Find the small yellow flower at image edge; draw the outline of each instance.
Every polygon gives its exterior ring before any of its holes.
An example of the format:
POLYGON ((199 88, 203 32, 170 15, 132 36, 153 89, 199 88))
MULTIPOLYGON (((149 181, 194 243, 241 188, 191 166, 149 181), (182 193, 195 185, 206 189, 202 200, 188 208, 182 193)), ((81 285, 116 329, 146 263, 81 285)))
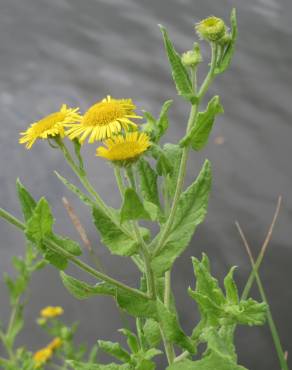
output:
POLYGON ((19 144, 25 144, 27 149, 30 149, 37 139, 48 139, 52 137, 59 136, 64 137, 65 134, 64 129, 64 124, 79 122, 82 118, 79 112, 79 108, 70 108, 65 104, 63 104, 59 111, 50 114, 44 117, 38 121, 31 124, 29 128, 25 132, 21 132, 20 135, 22 136, 19 140, 19 144))
POLYGON ((33 359, 35 364, 35 368, 39 368, 43 366, 48 360, 50 360, 53 355, 53 351, 52 349, 48 347, 44 347, 36 352, 33 356, 33 359))
POLYGON ((44 308, 40 311, 40 316, 45 319, 57 317, 63 314, 64 311, 62 307, 58 306, 48 306, 44 308))
POLYGON ((141 133, 137 132, 131 132, 124 135, 120 135, 114 136, 103 143, 107 146, 105 147, 102 146, 97 148, 96 155, 104 158, 114 162, 130 161, 131 162, 137 160, 141 154, 142 154, 148 149, 151 144, 149 138, 149 136, 145 133, 141 133))
POLYGON ((72 140, 78 137, 81 144, 88 138, 88 143, 93 143, 96 141, 103 140, 121 132, 123 129, 127 131, 131 128, 136 129, 137 125, 133 121, 133 119, 139 119, 143 118, 135 113, 136 106, 133 103, 132 99, 115 99, 108 95, 106 98, 91 106, 85 113, 80 123, 66 124, 65 126, 69 128, 66 132, 66 135, 72 140))

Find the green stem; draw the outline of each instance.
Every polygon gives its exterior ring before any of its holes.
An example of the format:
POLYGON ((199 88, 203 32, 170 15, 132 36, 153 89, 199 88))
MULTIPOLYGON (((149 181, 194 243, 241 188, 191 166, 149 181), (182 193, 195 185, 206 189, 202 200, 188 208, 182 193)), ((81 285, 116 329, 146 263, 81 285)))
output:
MULTIPOLYGON (((177 184, 171 209, 168 219, 163 230, 160 238, 153 252, 154 256, 158 254, 163 247, 166 240, 173 224, 178 205, 178 203, 183 187, 186 170, 187 161, 190 148, 186 146, 183 150, 178 176, 177 184)), ((216 65, 216 60, 217 48, 216 44, 212 44, 212 54, 211 67, 199 91, 198 96, 198 100, 192 105, 191 110, 188 121, 186 132, 187 135, 191 129, 196 121, 197 114, 199 105, 207 90, 213 80, 214 76, 214 72, 216 65)))
POLYGON ((115 165, 114 168, 114 172, 116 179, 117 183, 121 196, 122 200, 124 196, 124 194, 125 189, 121 173, 121 168, 115 165))
MULTIPOLYGON (((149 296, 138 290, 130 287, 103 273, 96 270, 90 266, 80 260, 70 253, 64 250, 51 240, 45 237, 44 243, 52 250, 61 255, 72 262, 72 263, 76 265, 81 269, 86 272, 100 280, 107 282, 119 288, 127 291, 133 294, 138 295, 144 298, 149 298, 149 296)), ((11 223, 23 231, 25 230, 25 225, 20 221, 6 211, 0 208, 0 215, 7 221, 11 223)))

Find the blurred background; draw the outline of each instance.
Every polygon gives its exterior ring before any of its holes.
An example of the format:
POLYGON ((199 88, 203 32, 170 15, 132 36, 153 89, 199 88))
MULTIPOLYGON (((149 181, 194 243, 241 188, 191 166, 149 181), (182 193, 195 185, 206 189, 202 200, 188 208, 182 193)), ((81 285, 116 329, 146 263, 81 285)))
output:
MULTIPOLYGON (((237 7, 240 33, 236 53, 230 70, 216 80, 206 98, 219 93, 226 113, 218 119, 208 147, 200 154, 192 153, 186 183, 192 181, 197 174, 204 159, 209 158, 213 165, 214 181, 207 220, 197 231, 190 247, 176 263, 172 276, 182 325, 188 333, 197 320, 196 305, 187 297, 186 288, 194 283, 190 255, 200 256, 204 250, 211 259, 214 274, 221 280, 231 265, 238 265, 236 278, 242 289, 250 271, 249 261, 235 226, 235 220, 239 221, 249 239, 254 255, 258 253, 274 211, 278 195, 283 195, 283 204, 271 242, 261 269, 261 274, 284 347, 292 354, 291 337, 292 328, 291 311, 292 298, 291 239, 292 212, 291 181, 292 131, 291 122, 292 0, 159 0, 0 0, 0 111, 1 115, 0 156, 0 206, 19 216, 20 212, 15 193, 15 181, 18 176, 36 198, 45 195, 52 205, 56 220, 56 230, 79 240, 60 199, 65 195, 75 207, 107 272, 133 285, 138 276, 136 268, 127 260, 111 256, 99 242, 87 208, 83 206, 67 191, 54 174, 54 169, 79 185, 59 152, 49 147, 46 142, 38 142, 29 152, 18 142, 19 132, 25 130, 30 123, 58 109, 62 103, 80 107, 82 111, 108 94, 118 98, 132 97, 139 109, 145 109, 157 115, 163 102, 168 99, 175 99, 170 113, 171 125, 167 140, 173 143, 184 134, 189 106, 176 96, 157 23, 166 26, 179 52, 190 49, 196 38, 193 26, 199 19, 211 15, 222 17, 228 22, 231 8, 237 7)), ((72 298, 62 285, 57 271, 51 267, 35 274, 31 285, 30 302, 26 309, 27 320, 24 333, 19 341, 35 351, 48 340, 35 323, 39 310, 47 304, 64 306, 66 322, 80 320, 78 340, 93 344, 97 339, 116 340, 121 338, 117 331, 123 324, 123 319, 111 298, 99 297, 79 302, 72 298)), ((257 328, 241 328, 237 333, 237 343, 240 363, 252 370, 275 370, 279 367, 268 326, 257 328)), ((87 146, 83 150, 89 175, 99 191, 112 206, 118 206, 120 201, 110 166, 94 156, 95 145, 87 146)), ((0 219, 0 272, 11 272, 10 260, 13 255, 21 255, 25 249, 23 235, 0 219)), ((1 319, 8 319, 8 308, 6 287, 0 282, 1 319)), ((206 62, 209 56, 209 49, 204 45, 203 52, 206 62)), ((70 267, 75 276, 84 276, 70 267)), ((161 362, 158 369, 164 369, 165 364, 161 362)), ((257 289, 252 293, 257 298, 257 289)), ((207 66, 201 68, 202 75, 207 66)))

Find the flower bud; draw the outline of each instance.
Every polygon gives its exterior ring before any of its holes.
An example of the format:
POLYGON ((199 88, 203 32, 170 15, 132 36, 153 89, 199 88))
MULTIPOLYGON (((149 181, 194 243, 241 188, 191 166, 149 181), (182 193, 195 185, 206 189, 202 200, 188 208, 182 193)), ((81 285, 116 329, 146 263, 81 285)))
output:
POLYGON ((210 42, 217 42, 225 36, 226 32, 226 26, 223 20, 219 18, 212 16, 207 18, 206 18, 201 21, 195 25, 195 28, 199 36, 204 39, 210 42))
POLYGON ((197 66, 201 61, 202 63, 202 57, 199 44, 195 42, 193 50, 190 50, 182 54, 182 58, 181 59, 184 66, 189 67, 193 67, 197 66))

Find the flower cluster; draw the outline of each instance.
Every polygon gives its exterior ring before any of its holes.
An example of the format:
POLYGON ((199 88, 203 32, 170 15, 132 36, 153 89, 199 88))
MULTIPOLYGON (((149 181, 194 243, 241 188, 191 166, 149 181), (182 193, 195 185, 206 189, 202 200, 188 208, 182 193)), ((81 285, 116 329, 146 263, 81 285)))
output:
POLYGON ((134 120, 143 118, 135 113, 136 107, 131 99, 115 99, 108 95, 106 98, 94 104, 85 112, 83 116, 79 113, 79 108, 68 108, 64 103, 59 111, 52 113, 36 122, 32 123, 26 131, 21 133, 20 143, 25 144, 27 149, 30 149, 37 139, 50 139, 67 137, 71 140, 78 140, 81 145, 88 139, 89 143, 105 140, 105 144, 107 148, 101 147, 97 149, 97 155, 105 158, 114 162, 123 163, 128 160, 135 161, 141 154, 147 150, 150 145, 148 134, 138 132, 138 128, 134 120))

